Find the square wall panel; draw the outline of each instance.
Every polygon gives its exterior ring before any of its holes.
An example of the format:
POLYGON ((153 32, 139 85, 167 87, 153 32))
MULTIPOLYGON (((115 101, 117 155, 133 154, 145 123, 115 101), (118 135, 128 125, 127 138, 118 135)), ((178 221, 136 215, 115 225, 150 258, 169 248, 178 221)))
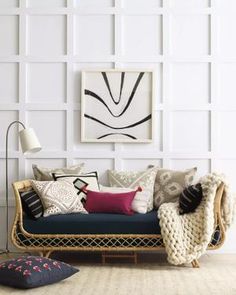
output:
POLYGON ((235 15, 234 13, 227 13, 223 14, 223 12, 219 17, 219 40, 220 54, 226 56, 235 57, 236 45, 236 36, 235 36, 233 28, 235 28, 236 24, 236 20, 235 15))
POLYGON ((14 103, 18 102, 19 90, 19 67, 17 63, 0 63, 0 103, 14 103))
POLYGON ((113 151, 113 146, 115 146, 111 143, 101 143, 97 144, 91 143, 85 143, 81 142, 81 118, 80 111, 74 111, 74 122, 73 120, 74 126, 73 130, 74 132, 74 137, 73 141, 74 145, 74 151, 89 151, 94 152, 95 147, 96 147, 96 151, 104 151, 104 156, 107 151, 113 151))
POLYGON ((210 3, 210 0, 170 0, 170 3, 171 7, 176 8, 204 8, 209 7, 210 3))
POLYGON ((236 124, 236 112, 230 111, 228 112, 219 112, 218 115, 218 152, 223 155, 227 155, 229 153, 235 155, 236 147, 236 142, 233 129, 234 131, 236 124))
POLYGON ((1 0, 0 3, 0 8, 11 8, 18 7, 19 5, 19 0, 1 0))
POLYGON ((44 1, 40 0, 26 0, 27 2, 27 7, 37 8, 46 7, 44 8, 49 8, 62 7, 66 6, 66 0, 48 0, 44 1))
POLYGON ((170 150, 173 152, 205 152, 209 151, 210 147, 210 116, 209 112, 205 111, 178 111, 170 113, 170 134, 169 132, 170 140, 170 150))
POLYGON ((101 183, 103 185, 108 185, 108 181, 107 170, 112 169, 114 169, 114 164, 113 159, 105 159, 107 158, 99 159, 88 159, 84 158, 82 159, 76 159, 74 160, 74 164, 77 164, 82 162, 85 163, 84 169, 85 173, 90 172, 97 171, 98 173, 98 177, 99 183, 101 183))
POLYGON ((109 69, 113 68, 113 63, 74 63, 73 66, 73 74, 72 72, 73 78, 72 76, 73 83, 72 87, 73 87, 72 91, 73 95, 73 99, 75 103, 80 103, 81 99, 81 71, 91 69, 109 69))
POLYGON ((141 16, 139 15, 128 15, 123 17, 122 30, 123 37, 122 42, 123 55, 134 56, 155 56, 162 53, 162 16, 150 15, 141 16))
POLYGON ((37 135, 41 144, 43 151, 64 151, 66 147, 66 116, 65 111, 28 111, 27 114, 27 125, 32 127, 37 135))
POLYGON ((114 30, 114 17, 110 15, 79 15, 75 17, 75 27, 74 38, 75 42, 74 53, 80 56, 105 56, 110 55, 114 53, 114 38, 113 34, 114 30))
POLYGON ((133 7, 140 9, 150 9, 160 7, 162 6, 162 0, 122 0, 122 7, 133 10, 131 9, 135 8, 133 7))
POLYGON ((188 169, 190 169, 194 167, 197 167, 197 171, 196 175, 194 179, 194 183, 198 182, 200 178, 208 173, 210 173, 210 160, 208 159, 171 159, 170 162, 170 169, 182 171, 188 169))
POLYGON ((66 98, 66 64, 62 63, 29 63, 27 66, 27 102, 50 103, 65 102, 66 98))
POLYGON ((236 8, 236 1, 234 0, 223 0, 225 1, 220 0, 216 0, 217 5, 220 9, 221 11, 224 10, 228 12, 233 12, 236 8))
POLYGON ((74 0, 74 6, 79 7, 83 7, 85 6, 90 7, 88 6, 92 7, 96 6, 101 7, 110 7, 114 6, 114 4, 115 0, 74 0))
POLYGON ((34 178, 33 174, 32 165, 35 164, 41 167, 48 168, 59 168, 66 167, 66 160, 64 159, 60 159, 54 158, 56 159, 49 158, 51 159, 45 158, 37 159, 31 159, 29 158, 25 160, 26 164, 25 166, 26 170, 26 177, 27 179, 31 179, 34 178))
POLYGON ((36 15, 28 17, 28 47, 27 54, 37 56, 50 55, 61 55, 66 54, 66 17, 59 15, 36 15))
POLYGON ((4 15, 0 15, 0 45, 1 43, 0 50, 0 56, 5 56, 14 55, 18 54, 19 48, 19 17, 17 16, 4 15))
POLYGON ((153 165, 158 167, 162 167, 162 160, 160 159, 143 159, 137 158, 139 159, 123 159, 122 162, 122 170, 127 171, 138 171, 145 170, 147 169, 149 165, 153 165))
MULTIPOLYGON (((14 201, 14 194, 11 185, 14 182, 19 180, 18 169, 18 159, 14 159, 10 158, 8 162, 8 167, 9 185, 9 191, 8 189, 9 195, 9 199, 13 199, 14 201)), ((4 159, 0 159, 0 168, 1 166, 0 173, 0 190, 1 200, 4 200, 5 202, 5 195, 6 190, 5 189, 6 185, 5 180, 6 175, 5 174, 5 170, 6 164, 4 159)), ((2 232, 1 235, 2 237, 2 232)))
POLYGON ((225 174, 226 178, 228 181, 229 182, 231 191, 234 192, 236 191, 236 184, 235 180, 236 170, 236 159, 218 159, 215 164, 216 166, 217 171, 218 171, 221 173, 225 174))
POLYGON ((236 63, 227 63, 219 65, 218 81, 219 93, 219 99, 221 104, 223 105, 232 106, 236 106, 236 98, 235 100, 236 94, 236 85, 235 81, 236 73, 236 63))
MULTIPOLYGON (((17 111, 5 111, 1 110, 0 113, 0 151, 5 151, 6 147, 5 146, 5 140, 7 129, 10 123, 14 121, 19 119, 17 111)), ((9 133, 9 151, 17 151, 18 149, 18 134, 19 126, 16 124, 12 126, 9 133)))
POLYGON ((210 52, 210 20, 209 16, 205 15, 194 15, 196 14, 189 15, 181 14, 172 15, 171 22, 171 34, 170 38, 171 42, 171 54, 175 56, 179 56, 183 57, 188 56, 197 56, 208 55, 210 52))
POLYGON ((170 89, 172 100, 174 104, 195 105, 200 105, 205 104, 210 102, 210 65, 206 63, 194 63, 190 64, 184 63, 175 63, 171 65, 171 79, 172 85, 171 83, 170 89))

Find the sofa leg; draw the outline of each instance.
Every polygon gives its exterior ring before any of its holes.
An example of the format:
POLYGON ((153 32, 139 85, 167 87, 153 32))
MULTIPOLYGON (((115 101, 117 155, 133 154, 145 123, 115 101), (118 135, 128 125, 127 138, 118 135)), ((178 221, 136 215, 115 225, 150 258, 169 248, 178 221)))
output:
POLYGON ((195 268, 200 268, 200 265, 197 259, 194 259, 191 263, 194 269, 195 268))
POLYGON ((52 251, 40 251, 39 253, 41 257, 49 258, 50 254, 51 256, 52 251))

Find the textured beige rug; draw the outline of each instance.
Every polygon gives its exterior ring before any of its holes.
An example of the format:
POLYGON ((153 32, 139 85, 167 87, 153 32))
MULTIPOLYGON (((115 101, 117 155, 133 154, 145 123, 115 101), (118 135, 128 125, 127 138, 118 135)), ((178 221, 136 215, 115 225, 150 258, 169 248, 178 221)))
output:
POLYGON ((126 263, 119 263, 113 259, 113 262, 104 266, 94 259, 94 263, 81 260, 79 264, 72 256, 67 261, 78 267, 81 271, 68 279, 56 284, 26 291, 24 290, 18 290, 0 286, 0 295, 10 294, 19 295, 17 294, 48 295, 77 295, 81 294, 86 295, 110 295, 114 294, 121 295, 129 295, 133 294, 138 295, 158 295, 162 294, 169 295, 219 295, 232 295, 236 294, 236 255, 206 255, 200 259, 201 267, 198 269, 194 269, 190 266, 177 267, 167 264, 164 255, 148 254, 147 258, 139 256, 141 261, 138 265, 126 263))

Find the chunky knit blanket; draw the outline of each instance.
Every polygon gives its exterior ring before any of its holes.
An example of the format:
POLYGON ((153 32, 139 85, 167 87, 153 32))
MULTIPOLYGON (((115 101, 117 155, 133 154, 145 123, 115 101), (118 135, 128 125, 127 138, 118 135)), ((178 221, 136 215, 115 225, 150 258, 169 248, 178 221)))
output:
POLYGON ((168 261, 172 264, 177 265, 185 263, 189 263, 198 258, 205 252, 211 239, 213 233, 215 229, 214 210, 214 201, 217 189, 222 182, 224 183, 224 191, 222 199, 222 218, 226 230, 232 223, 235 210, 235 197, 230 192, 229 187, 224 176, 216 173, 205 175, 200 181, 203 191, 203 197, 201 203, 198 207, 195 212, 182 215, 179 214, 178 202, 172 203, 165 203, 160 206, 158 212, 158 217, 160 220, 161 232, 168 257, 168 261))

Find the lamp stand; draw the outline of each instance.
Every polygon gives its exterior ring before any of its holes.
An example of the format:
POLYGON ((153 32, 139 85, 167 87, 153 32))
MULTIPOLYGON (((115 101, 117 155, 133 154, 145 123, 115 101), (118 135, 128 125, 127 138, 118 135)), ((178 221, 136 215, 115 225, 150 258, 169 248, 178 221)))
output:
MULTIPOLYGON (((21 122, 17 120, 9 124, 6 134, 6 152, 5 156, 6 170, 6 180, 5 178, 6 184, 6 188, 5 186, 6 192, 6 226, 5 231, 6 229, 5 238, 6 242, 4 250, 0 250, 0 254, 4 254, 8 255, 10 253, 9 246, 9 240, 8 236, 9 230, 9 195, 8 188, 9 190, 8 184, 9 186, 8 168, 8 142, 9 132, 12 125, 17 124, 21 125, 25 130, 25 125, 21 122)), ((21 253, 19 252, 10 252, 13 253, 21 253)))

